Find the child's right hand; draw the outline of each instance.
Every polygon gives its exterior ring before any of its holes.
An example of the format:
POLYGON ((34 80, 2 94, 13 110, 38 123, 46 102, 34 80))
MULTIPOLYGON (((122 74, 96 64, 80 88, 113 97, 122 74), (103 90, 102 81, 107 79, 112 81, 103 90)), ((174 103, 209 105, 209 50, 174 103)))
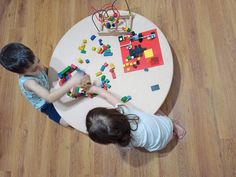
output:
POLYGON ((79 73, 75 75, 71 78, 70 82, 72 83, 72 87, 83 87, 87 85, 89 83, 91 83, 90 78, 90 76, 88 74, 84 73, 79 73))

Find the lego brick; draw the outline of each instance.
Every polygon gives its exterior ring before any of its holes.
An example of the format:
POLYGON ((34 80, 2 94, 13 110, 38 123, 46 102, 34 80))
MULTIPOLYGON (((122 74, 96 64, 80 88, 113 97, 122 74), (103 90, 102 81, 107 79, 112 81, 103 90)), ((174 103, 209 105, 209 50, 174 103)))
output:
POLYGON ((59 73, 63 75, 65 74, 65 73, 70 71, 70 66, 68 66, 59 73))
POLYGON ((109 65, 105 62, 104 65, 106 67, 109 65))
POLYGON ((127 96, 127 101, 129 101, 133 98, 131 96, 127 96))
POLYGON ((71 64, 71 68, 74 70, 78 69, 76 68, 78 67, 73 64, 71 64))
POLYGON ((93 34, 90 38, 92 41, 96 38, 95 34, 94 36, 93 34))
POLYGON ((120 100, 125 103, 127 100, 127 96, 123 96, 120 100))
POLYGON ((112 50, 108 49, 103 52, 105 53, 110 53, 111 51, 112 50))
POLYGON ((91 62, 89 61, 91 60, 87 59, 85 61, 87 64, 91 62))
POLYGON ((113 53, 111 52, 108 52, 104 53, 104 56, 113 56, 113 53))
POLYGON ((107 76, 103 75, 101 77, 101 81, 105 81, 106 77, 107 76))
POLYGON ((85 50, 81 50, 81 53, 86 54, 86 51, 85 50))
POLYGON ((77 61, 81 64, 84 62, 81 58, 77 58, 77 61))
POLYGON ((103 64, 100 69, 100 71, 104 71, 105 70, 105 66, 103 64))
POLYGON ((101 75, 103 73, 100 71, 99 70, 96 74, 97 77, 101 75))
POLYGON ((158 84, 151 86, 151 90, 153 91, 160 90, 159 84, 158 84))
POLYGON ((144 57, 147 58, 152 58, 154 56, 153 51, 152 49, 148 49, 144 51, 144 57))
POLYGON ((115 72, 111 72, 113 80, 114 79, 116 79, 116 75, 115 72))

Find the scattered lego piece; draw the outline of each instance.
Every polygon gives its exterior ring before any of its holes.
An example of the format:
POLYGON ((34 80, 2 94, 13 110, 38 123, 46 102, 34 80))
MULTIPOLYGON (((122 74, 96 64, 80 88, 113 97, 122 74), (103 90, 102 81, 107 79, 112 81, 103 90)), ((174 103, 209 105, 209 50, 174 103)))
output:
POLYGON ((159 84, 151 86, 151 90, 153 91, 160 90, 159 84))
POLYGON ((81 64, 84 62, 81 58, 77 58, 77 61, 81 64))
POLYGON ((113 56, 113 53, 111 52, 108 52, 104 53, 104 56, 113 56))
POLYGON ((105 62, 104 65, 106 67, 109 65, 105 62))
POLYGON ((81 53, 86 54, 86 51, 85 50, 81 50, 81 53))
POLYGON ((87 64, 91 62, 89 61, 91 60, 87 59, 85 61, 87 64))
POLYGON ((102 71, 98 71, 96 74, 97 77, 101 75, 102 73, 102 71))
POLYGON ((110 67, 111 69, 115 69, 115 65, 112 63, 110 63, 110 67))
POLYGON ((99 45, 102 46, 103 45, 102 40, 103 39, 99 39, 99 45))
POLYGON ((103 48, 99 47, 97 49, 97 53, 101 53, 102 49, 103 48))
POLYGON ((103 44, 102 47, 105 51, 106 50, 108 49, 106 45, 103 44))
POLYGON ((147 72, 150 70, 148 68, 144 68, 144 71, 147 72))
POLYGON ((103 52, 105 53, 110 53, 111 51, 112 50, 108 49, 103 52))
POLYGON ((100 69, 100 71, 104 71, 105 70, 105 66, 103 64, 100 69))
POLYGON ((101 81, 104 81, 106 78, 106 76, 104 75, 101 76, 101 81))
POLYGON ((106 76, 104 75, 101 76, 101 80, 102 84, 101 82, 101 88, 104 88, 106 90, 111 88, 111 85, 107 83, 111 82, 107 79, 106 80, 106 76))
POLYGON ((111 72, 113 80, 114 79, 116 79, 116 75, 114 69, 110 69, 109 71, 111 72))
POLYGON ((94 36, 93 34, 90 38, 92 41, 96 38, 95 34, 94 36))
POLYGON ((127 101, 129 101, 133 98, 131 96, 127 96, 127 101))
POLYGON ((123 96, 120 100, 124 103, 125 103, 131 100, 133 98, 130 96, 123 96))
POLYGON ((96 47, 92 47, 92 50, 95 51, 96 51, 96 47))
POLYGON ((105 79, 105 80, 106 83, 110 83, 110 80, 109 79, 105 79))

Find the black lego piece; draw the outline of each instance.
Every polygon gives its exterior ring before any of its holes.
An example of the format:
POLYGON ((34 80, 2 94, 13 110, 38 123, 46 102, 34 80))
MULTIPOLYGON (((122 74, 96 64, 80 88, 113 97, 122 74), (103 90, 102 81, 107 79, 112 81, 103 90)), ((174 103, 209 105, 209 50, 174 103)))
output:
POLYGON ((142 42, 143 38, 141 37, 143 37, 142 33, 139 33, 138 35, 138 39, 140 43, 142 42))

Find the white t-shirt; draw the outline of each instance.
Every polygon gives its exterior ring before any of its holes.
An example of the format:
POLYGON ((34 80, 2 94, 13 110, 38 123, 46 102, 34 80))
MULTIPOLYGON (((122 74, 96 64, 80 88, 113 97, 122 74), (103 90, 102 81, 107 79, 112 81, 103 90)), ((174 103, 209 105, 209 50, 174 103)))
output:
POLYGON ((148 114, 130 106, 120 103, 115 106, 117 108, 126 115, 129 114, 134 114, 138 116, 139 117, 138 124, 131 120, 130 123, 131 127, 134 131, 131 130, 131 145, 135 147, 142 147, 151 152, 160 150, 166 147, 166 146, 172 138, 173 134, 173 124, 170 118, 165 116, 148 114))

